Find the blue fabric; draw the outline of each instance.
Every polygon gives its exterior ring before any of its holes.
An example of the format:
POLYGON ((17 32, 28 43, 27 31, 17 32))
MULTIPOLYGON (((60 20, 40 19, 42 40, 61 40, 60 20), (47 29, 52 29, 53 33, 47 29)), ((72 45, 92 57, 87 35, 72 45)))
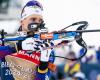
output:
POLYGON ((28 6, 37 6, 43 10, 43 8, 41 4, 37 1, 33 0, 34 1, 30 1, 25 5, 28 6))
POLYGON ((1 80, 14 80, 14 79, 8 66, 6 65, 7 63, 5 59, 6 58, 2 58, 0 61, 0 74, 1 80))
POLYGON ((98 62, 99 64, 100 62, 100 51, 96 51, 96 55, 98 62))
POLYGON ((0 46, 0 59, 4 58, 5 56, 11 54, 13 50, 14 49, 9 46, 0 46))
POLYGON ((0 50, 8 50, 12 48, 9 46, 0 46, 0 50))
POLYGON ((80 54, 80 56, 84 54, 84 48, 81 48, 79 52, 80 54))
POLYGON ((8 65, 7 67, 7 63, 5 59, 5 56, 11 54, 13 52, 13 48, 12 48, 9 46, 0 46, 0 76, 2 80, 14 80, 14 79, 10 71, 8 65))
POLYGON ((53 63, 55 60, 55 56, 54 58, 55 54, 55 51, 53 49, 51 52, 51 55, 49 59, 49 62, 53 63))

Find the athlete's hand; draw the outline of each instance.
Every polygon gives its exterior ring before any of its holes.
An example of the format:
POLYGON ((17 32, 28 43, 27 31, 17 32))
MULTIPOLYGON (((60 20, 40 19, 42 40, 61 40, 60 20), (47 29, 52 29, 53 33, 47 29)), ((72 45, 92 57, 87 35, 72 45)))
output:
POLYGON ((32 37, 31 37, 29 38, 28 38, 23 41, 22 42, 22 49, 24 50, 28 50, 37 51, 39 49, 37 47, 43 42, 41 40, 37 40, 32 37))
POLYGON ((49 61, 49 58, 52 50, 51 48, 47 48, 48 47, 55 45, 52 42, 46 41, 43 44, 41 44, 41 46, 38 47, 40 48, 40 52, 41 52, 41 57, 40 57, 40 61, 42 61, 42 62, 48 62, 49 61), (47 49, 45 49, 46 47, 47 49), (45 49, 45 50, 44 49, 45 49))

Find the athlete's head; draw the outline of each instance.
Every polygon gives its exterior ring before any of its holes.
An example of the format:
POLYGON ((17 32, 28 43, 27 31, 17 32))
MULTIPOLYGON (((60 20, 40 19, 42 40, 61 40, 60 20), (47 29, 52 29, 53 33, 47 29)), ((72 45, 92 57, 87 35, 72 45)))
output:
POLYGON ((38 24, 42 22, 43 20, 42 14, 43 8, 41 4, 37 1, 36 0, 32 0, 28 2, 27 2, 25 6, 23 8, 21 14, 21 30, 24 31, 28 31, 28 25, 32 23, 34 23, 38 24))

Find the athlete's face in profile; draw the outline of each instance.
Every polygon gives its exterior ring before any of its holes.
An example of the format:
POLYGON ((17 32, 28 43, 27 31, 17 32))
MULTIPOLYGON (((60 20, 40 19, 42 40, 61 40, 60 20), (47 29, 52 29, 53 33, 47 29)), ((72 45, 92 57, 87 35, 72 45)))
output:
POLYGON ((40 15, 33 14, 33 15, 28 16, 28 17, 21 21, 22 29, 22 31, 28 31, 28 24, 33 23, 41 23, 43 21, 43 17, 40 15))

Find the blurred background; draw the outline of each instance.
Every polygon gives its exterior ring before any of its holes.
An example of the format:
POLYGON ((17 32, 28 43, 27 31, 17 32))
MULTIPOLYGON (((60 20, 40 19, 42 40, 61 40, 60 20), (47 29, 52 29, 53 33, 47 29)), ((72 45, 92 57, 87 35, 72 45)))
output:
MULTIPOLYGON (((41 2, 44 8, 44 13, 43 13, 45 24, 46 22, 46 28, 47 26, 50 32, 52 31, 59 30, 75 22, 82 21, 88 21, 89 25, 87 29, 100 29, 100 0, 37 0, 41 2)), ((78 80, 77 77, 80 78, 80 77, 84 79, 82 80, 100 80, 100 34, 99 32, 97 33, 85 33, 83 34, 83 38, 87 44, 88 46, 88 51, 86 55, 82 60, 73 62, 74 61, 63 60, 65 59, 56 58, 55 63, 57 65, 57 69, 56 72, 53 73, 51 77, 51 80, 69 80, 73 79, 74 80, 78 80)), ((0 0, 0 30, 4 29, 8 34, 12 34, 15 33, 20 25, 20 15, 22 7, 23 7, 28 0, 0 0)), ((67 48, 68 52, 63 54, 64 53, 59 53, 56 55, 65 56, 74 57, 78 56, 82 53, 83 49, 75 42, 72 43, 67 46, 67 48)), ((74 30, 78 27, 72 27, 72 28, 68 30, 74 30)), ((60 52, 59 49, 58 52, 60 52)))

